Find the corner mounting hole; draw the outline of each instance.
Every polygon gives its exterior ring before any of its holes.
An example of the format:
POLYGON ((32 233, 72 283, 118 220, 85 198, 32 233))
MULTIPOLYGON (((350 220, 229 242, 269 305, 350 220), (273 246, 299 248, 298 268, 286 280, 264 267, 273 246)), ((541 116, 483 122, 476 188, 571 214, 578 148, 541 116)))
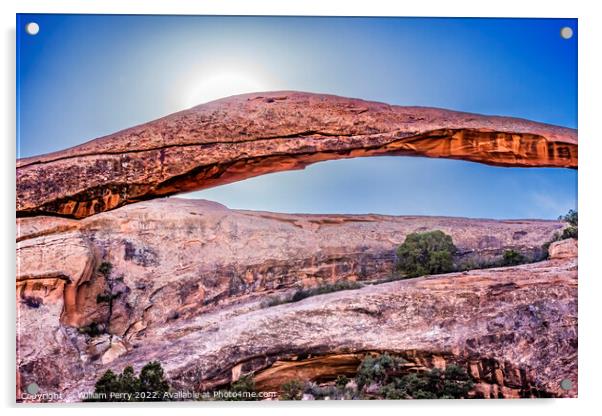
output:
POLYGON ((572 381, 569 379, 563 379, 560 383, 560 385, 561 389, 566 390, 571 390, 573 387, 572 381))
POLYGON ((25 29, 26 33, 33 36, 38 34, 40 29, 38 23, 34 22, 29 22, 25 27, 25 29))
POLYGON ((560 32, 561 37, 566 40, 571 39, 573 36, 573 29, 570 27, 566 26, 561 29, 560 32))

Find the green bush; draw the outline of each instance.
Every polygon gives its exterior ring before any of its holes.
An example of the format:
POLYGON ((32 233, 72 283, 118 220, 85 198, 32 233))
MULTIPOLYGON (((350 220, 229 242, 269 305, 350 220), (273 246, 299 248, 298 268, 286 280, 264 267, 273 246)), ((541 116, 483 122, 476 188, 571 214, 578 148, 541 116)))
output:
POLYGON ((353 281, 339 281, 333 284, 323 285, 311 288, 304 288, 296 290, 292 295, 287 297, 275 296, 268 299, 262 303, 262 307, 270 307, 282 304, 296 302, 300 301, 309 297, 345 290, 351 290, 360 288, 364 285, 353 281))
POLYGON ((112 263, 111 263, 107 261, 103 261, 98 267, 98 272, 105 276, 106 277, 110 276, 113 267, 112 263))
POLYGON ((558 219, 562 221, 566 222, 570 225, 562 231, 561 239, 575 238, 576 240, 578 237, 578 215, 577 211, 573 210, 569 210, 569 212, 565 215, 560 216, 558 219))
POLYGON ((359 389, 372 383, 384 384, 391 375, 399 372, 399 366, 407 361, 399 357, 393 357, 386 353, 376 357, 369 355, 366 356, 359 367, 356 376, 356 382, 359 389))
POLYGON ((106 332, 105 326, 101 324, 94 322, 91 323, 91 324, 84 326, 78 328, 78 332, 85 335, 92 337, 96 337, 106 332))
MULTIPOLYGON (((356 377, 356 382, 361 393, 365 397, 365 391, 368 386, 375 384, 380 387, 376 396, 388 399, 427 399, 450 398, 466 398, 474 385, 472 379, 465 369, 453 364, 448 365, 444 371, 435 368, 430 370, 404 374, 402 366, 406 361, 401 358, 384 354, 378 357, 366 356, 359 368, 356 377)), ((374 397, 374 392, 367 397, 374 397)))
POLYGON ((351 281, 339 281, 333 284, 323 285, 317 287, 305 289, 300 289, 295 292, 291 298, 290 302, 296 302, 312 296, 320 295, 344 290, 351 290, 359 288, 363 286, 359 283, 351 281))
POLYGON ((577 211, 570 209, 567 214, 559 216, 558 220, 564 221, 568 223, 572 226, 577 227, 578 225, 578 215, 577 211))
POLYGON ((544 258, 548 258, 548 253, 549 247, 551 243, 565 239, 572 238, 578 239, 578 215, 577 211, 571 210, 565 215, 558 216, 558 220, 566 222, 570 225, 563 229, 561 233, 555 232, 551 240, 547 242, 542 245, 542 250, 545 254, 544 258))
POLYGON ((304 384, 299 380, 291 380, 281 385, 281 393, 280 400, 301 400, 304 390, 304 384))
POLYGON ((578 228, 577 226, 573 226, 571 225, 563 230, 562 234, 561 239, 565 239, 572 238, 578 239, 578 228))
POLYGON ((409 234, 397 250, 397 270, 403 273, 408 277, 415 277, 430 274, 448 273, 454 270, 453 256, 455 255, 456 249, 451 237, 439 230, 429 232, 409 234))
POLYGON ((350 381, 348 377, 344 375, 338 375, 335 381, 335 385, 340 388, 344 388, 349 382, 350 381))
POLYGON ((328 385, 324 386, 320 386, 314 382, 307 382, 304 387, 304 394, 309 394, 313 396, 314 400, 339 400, 344 398, 345 394, 344 389, 336 386, 328 385))
POLYGON ((164 371, 161 365, 158 361, 153 361, 146 364, 142 369, 139 376, 139 380, 141 391, 146 392, 156 392, 162 395, 168 392, 170 388, 169 384, 165 378, 164 371))
POLYGON ((230 385, 230 395, 224 395, 224 400, 229 401, 254 401, 259 400, 259 396, 256 394, 256 390, 255 383, 251 375, 247 375, 241 377, 230 385))
POLYGON ((94 397, 85 401, 119 402, 126 401, 166 401, 170 399, 166 394, 170 389, 169 383, 165 378, 164 372, 159 362, 155 361, 146 364, 142 369, 138 378, 131 366, 127 366, 121 374, 115 374, 112 370, 107 370, 95 384, 94 397))
POLYGON ((522 254, 512 249, 504 251, 502 262, 502 266, 512 266, 527 263, 527 258, 522 254))
POLYGON ((120 296, 121 293, 113 293, 105 292, 101 294, 98 294, 96 298, 96 302, 97 304, 104 303, 109 303, 120 296))

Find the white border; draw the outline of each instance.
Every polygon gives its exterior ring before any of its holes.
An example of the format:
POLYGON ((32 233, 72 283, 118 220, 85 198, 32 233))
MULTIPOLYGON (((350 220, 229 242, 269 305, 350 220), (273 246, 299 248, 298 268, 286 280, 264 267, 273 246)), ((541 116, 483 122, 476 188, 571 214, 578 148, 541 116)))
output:
POLYGON ((123 411, 133 415, 141 411, 126 405, 110 408, 106 405, 84 408, 80 406, 47 406, 40 408, 14 405, 14 289, 15 261, 14 257, 15 139, 15 13, 98 13, 137 14, 324 15, 502 17, 579 17, 579 126, 580 146, 579 177, 580 250, 579 293, 579 398, 560 400, 511 400, 491 402, 481 401, 396 402, 268 403, 231 405, 222 403, 200 404, 192 408, 179 405, 175 408, 167 406, 146 407, 143 411, 150 414, 162 414, 167 410, 181 414, 219 414, 244 412, 249 415, 282 414, 323 414, 335 412, 362 415, 373 409, 381 413, 404 413, 449 415, 486 414, 491 415, 530 412, 563 415, 587 414, 596 407, 601 385, 602 373, 600 352, 602 345, 601 327, 599 320, 601 316, 602 278, 598 272, 602 233, 600 218, 602 214, 601 193, 602 138, 599 134, 602 68, 599 41, 602 37, 602 22, 594 1, 549 1, 502 0, 497 2, 464 0, 444 1, 426 0, 402 2, 375 0, 308 0, 302 1, 252 0, 206 1, 180 0, 163 1, 155 0, 26 0, 0 2, 3 31, 2 77, 4 96, 1 102, 3 135, 3 178, 0 191, 4 224, 0 265, 4 266, 3 297, 4 301, 2 355, 3 360, 1 384, 2 403, 9 411, 40 412, 47 414, 103 414, 123 411))

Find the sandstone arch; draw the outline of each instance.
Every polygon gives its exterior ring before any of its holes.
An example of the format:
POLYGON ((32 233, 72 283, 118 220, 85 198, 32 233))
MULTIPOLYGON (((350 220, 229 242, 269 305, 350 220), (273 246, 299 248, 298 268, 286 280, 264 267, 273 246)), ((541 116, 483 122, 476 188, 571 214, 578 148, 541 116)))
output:
POLYGON ((480 115, 423 107, 403 107, 334 96, 295 92, 271 92, 234 96, 202 105, 62 151, 17 161, 17 216, 48 214, 82 218, 138 201, 212 187, 268 173, 303 168, 310 164, 325 160, 384 155, 401 155, 459 159, 501 166, 577 168, 577 130, 512 118, 480 115))

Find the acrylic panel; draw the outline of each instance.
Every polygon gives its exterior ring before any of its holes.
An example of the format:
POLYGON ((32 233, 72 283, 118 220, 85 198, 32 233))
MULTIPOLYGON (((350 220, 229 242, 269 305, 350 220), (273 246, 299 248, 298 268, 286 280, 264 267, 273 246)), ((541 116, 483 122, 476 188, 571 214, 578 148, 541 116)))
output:
POLYGON ((17 401, 26 403, 100 401, 503 399, 577 396, 577 147, 577 19, 568 19, 240 16, 182 16, 21 14, 17 16, 17 149, 16 172, 17 259, 16 294, 17 401))

